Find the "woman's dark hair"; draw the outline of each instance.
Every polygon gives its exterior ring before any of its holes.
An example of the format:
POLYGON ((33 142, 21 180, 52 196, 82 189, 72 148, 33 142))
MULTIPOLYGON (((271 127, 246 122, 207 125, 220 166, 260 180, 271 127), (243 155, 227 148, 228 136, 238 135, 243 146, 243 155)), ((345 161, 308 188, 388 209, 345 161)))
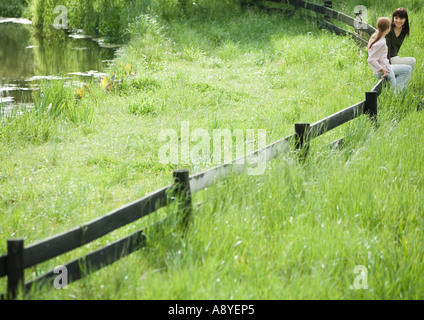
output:
POLYGON ((392 19, 392 28, 395 27, 394 21, 394 17, 398 16, 399 18, 406 19, 404 25, 403 24, 403 29, 406 35, 409 35, 410 29, 409 24, 409 20, 407 12, 404 8, 398 8, 393 12, 392 19))

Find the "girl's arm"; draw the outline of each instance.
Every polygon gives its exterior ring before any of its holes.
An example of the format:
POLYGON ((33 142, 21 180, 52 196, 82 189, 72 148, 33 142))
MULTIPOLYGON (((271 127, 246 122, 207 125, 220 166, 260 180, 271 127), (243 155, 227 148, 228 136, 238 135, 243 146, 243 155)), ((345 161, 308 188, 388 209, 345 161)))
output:
POLYGON ((385 74, 387 73, 387 70, 378 62, 385 58, 387 59, 388 58, 384 56, 385 52, 384 48, 385 44, 383 43, 375 43, 369 50, 368 54, 368 58, 367 61, 371 67, 374 73, 378 73, 381 72, 385 74))

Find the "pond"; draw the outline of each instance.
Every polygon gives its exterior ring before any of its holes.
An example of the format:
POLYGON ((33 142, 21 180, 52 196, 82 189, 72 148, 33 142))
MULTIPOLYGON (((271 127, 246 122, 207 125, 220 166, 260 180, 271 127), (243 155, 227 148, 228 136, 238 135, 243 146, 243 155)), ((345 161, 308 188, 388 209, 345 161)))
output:
POLYGON ((103 76, 109 62, 113 60, 118 46, 104 44, 98 39, 81 34, 81 30, 71 33, 61 30, 54 30, 53 34, 48 36, 44 35, 28 20, 24 19, 0 18, 0 106, 3 110, 8 109, 16 105, 31 105, 32 99, 32 90, 38 88, 42 80, 69 79, 69 82, 83 82, 90 78, 103 76))

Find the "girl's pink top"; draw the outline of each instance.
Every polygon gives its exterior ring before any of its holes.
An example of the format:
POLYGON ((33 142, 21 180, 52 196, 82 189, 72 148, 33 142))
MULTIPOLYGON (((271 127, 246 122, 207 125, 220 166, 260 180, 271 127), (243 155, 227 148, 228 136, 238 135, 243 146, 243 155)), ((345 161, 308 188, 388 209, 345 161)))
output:
POLYGON ((367 61, 371 67, 373 71, 373 73, 381 73, 381 69, 384 69, 388 71, 391 71, 391 66, 389 61, 387 57, 388 49, 386 44, 386 40, 383 36, 383 38, 374 43, 372 47, 368 50, 368 57, 367 61))

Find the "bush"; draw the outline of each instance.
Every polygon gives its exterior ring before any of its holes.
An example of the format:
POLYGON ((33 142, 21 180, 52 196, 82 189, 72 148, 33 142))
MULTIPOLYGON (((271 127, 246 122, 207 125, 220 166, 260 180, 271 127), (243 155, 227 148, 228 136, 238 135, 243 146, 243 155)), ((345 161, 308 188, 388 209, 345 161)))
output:
POLYGON ((132 23, 136 22, 136 18, 144 14, 151 14, 156 15, 166 20, 196 16, 204 17, 207 16, 215 19, 229 14, 233 14, 240 9, 240 5, 248 2, 240 0, 218 0, 214 1, 206 0, 135 0, 131 1, 117 0, 98 0, 94 1, 72 0, 29 0, 29 5, 28 14, 34 25, 41 26, 51 26, 59 15, 53 11, 59 4, 67 7, 68 27, 76 29, 83 29, 86 34, 94 34, 102 36, 106 41, 120 43, 127 41, 131 35, 128 28, 132 23))
POLYGON ((25 0, 11 0, 13 1, 7 0, 0 0, 0 16, 7 17, 21 17, 23 13, 25 5, 25 0))
POLYGON ((185 17, 191 17, 195 15, 208 16, 216 18, 230 14, 234 14, 234 12, 239 10, 240 6, 240 0, 217 0, 213 1, 207 0, 152 0, 152 10, 166 20, 185 17))

